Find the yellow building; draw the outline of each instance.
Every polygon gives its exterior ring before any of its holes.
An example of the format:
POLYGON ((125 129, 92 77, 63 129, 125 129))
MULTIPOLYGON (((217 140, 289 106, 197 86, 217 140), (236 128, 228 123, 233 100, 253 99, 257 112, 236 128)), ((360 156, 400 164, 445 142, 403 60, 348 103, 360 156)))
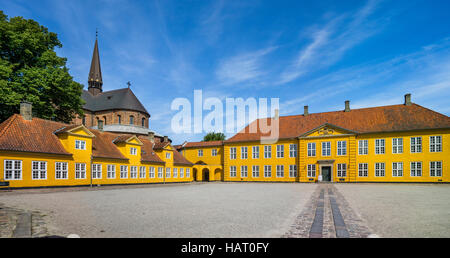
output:
MULTIPOLYGON (((269 119, 269 124, 279 120, 279 137, 275 144, 261 144, 261 138, 269 136, 259 130, 260 120, 255 121, 240 132, 224 142, 215 146, 222 155, 212 160, 208 156, 200 158, 198 154, 201 150, 204 156, 211 151, 204 143, 186 143, 179 148, 186 158, 197 165, 200 161, 204 165, 217 164, 217 160, 222 160, 222 167, 216 167, 223 170, 222 181, 307 182, 329 181, 334 182, 450 182, 450 118, 411 102, 411 96, 407 93, 404 104, 351 110, 349 101, 345 101, 345 110, 339 111, 309 114, 307 105, 303 115, 278 117, 269 119), (250 134, 251 127, 258 129, 250 134)), ((205 180, 197 176, 196 180, 205 180)))
POLYGON ((193 180, 191 171, 193 165, 174 149, 166 136, 163 141, 152 134, 147 136, 111 133, 87 128, 83 125, 70 125, 31 117, 31 104, 23 103, 21 108, 22 114, 12 116, 0 125, 0 182, 8 182, 10 187, 37 187, 136 184, 189 182, 193 180))

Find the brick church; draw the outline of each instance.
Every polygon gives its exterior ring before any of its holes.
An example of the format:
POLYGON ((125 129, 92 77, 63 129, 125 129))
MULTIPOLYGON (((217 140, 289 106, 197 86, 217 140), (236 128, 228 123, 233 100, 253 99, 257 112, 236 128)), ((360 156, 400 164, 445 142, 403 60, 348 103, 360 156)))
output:
MULTIPOLYGON (((150 114, 135 95, 128 84, 127 88, 108 91, 102 89, 103 84, 98 43, 98 39, 96 39, 92 58, 88 81, 88 90, 83 90, 82 95, 82 99, 86 102, 83 107, 84 113, 84 117, 78 117, 73 120, 73 124, 82 124, 89 128, 98 129, 109 132, 142 135, 147 135, 152 132, 149 128, 149 122, 150 114)), ((155 134, 156 137, 162 137, 161 135, 155 134)))

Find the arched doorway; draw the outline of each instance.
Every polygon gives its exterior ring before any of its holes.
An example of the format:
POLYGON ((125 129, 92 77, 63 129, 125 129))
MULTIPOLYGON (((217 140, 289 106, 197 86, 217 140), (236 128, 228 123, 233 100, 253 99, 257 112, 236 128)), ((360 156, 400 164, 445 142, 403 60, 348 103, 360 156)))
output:
POLYGON ((205 168, 202 171, 202 178, 203 180, 201 181, 209 182, 210 180, 210 176, 209 169, 205 168))
POLYGON ((198 172, 196 168, 193 168, 193 181, 197 181, 198 176, 197 178, 197 172, 198 172))
POLYGON ((219 168, 217 168, 214 172, 214 177, 216 181, 224 181, 223 174, 223 170, 219 168))

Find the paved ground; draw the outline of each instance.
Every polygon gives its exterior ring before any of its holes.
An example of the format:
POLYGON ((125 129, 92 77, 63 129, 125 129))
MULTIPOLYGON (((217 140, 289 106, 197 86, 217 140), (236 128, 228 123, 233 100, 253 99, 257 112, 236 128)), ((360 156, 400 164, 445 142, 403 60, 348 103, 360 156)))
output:
POLYGON ((196 183, 188 184, 101 187, 95 188, 37 189, 0 192, 0 237, 21 237, 29 235, 35 237, 54 235, 66 236, 70 234, 77 234, 83 237, 280 237, 296 238, 321 237, 329 238, 342 237, 450 237, 450 185, 382 184, 294 184, 272 183, 196 183))

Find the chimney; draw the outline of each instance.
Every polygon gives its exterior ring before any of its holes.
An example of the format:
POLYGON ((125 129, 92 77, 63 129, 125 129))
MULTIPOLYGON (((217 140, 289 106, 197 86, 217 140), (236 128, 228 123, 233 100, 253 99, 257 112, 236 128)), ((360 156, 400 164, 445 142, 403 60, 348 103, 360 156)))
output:
POLYGON ((103 120, 98 120, 98 130, 103 131, 104 127, 103 129, 103 120))
POLYGON ((310 115, 309 114, 309 107, 308 106, 304 106, 304 116, 310 115))
POLYGON ((346 101, 345 102, 345 112, 350 112, 350 101, 348 100, 346 101))
POLYGON ((20 104, 20 113, 25 120, 32 120, 32 103, 26 101, 22 101, 20 104))
POLYGON ((274 120, 278 120, 279 118, 279 109, 275 109, 274 111, 274 113, 275 111, 274 120))
POLYGON ((164 136, 164 143, 167 143, 168 141, 168 136, 164 136))
POLYGON ((409 106, 412 104, 411 99, 411 94, 409 93, 404 96, 405 100, 405 101, 404 105, 409 106))
POLYGON ((155 138, 153 137, 155 137, 155 133, 154 132, 150 132, 148 133, 148 137, 150 141, 150 142, 154 143, 155 142, 155 138))

